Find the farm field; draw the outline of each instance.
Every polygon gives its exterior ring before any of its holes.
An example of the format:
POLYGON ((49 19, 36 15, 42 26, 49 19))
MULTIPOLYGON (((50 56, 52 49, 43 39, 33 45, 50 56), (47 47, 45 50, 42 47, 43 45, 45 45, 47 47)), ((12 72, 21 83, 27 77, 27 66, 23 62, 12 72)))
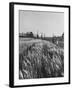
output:
POLYGON ((42 78, 48 78, 59 77, 63 77, 64 75, 64 49, 60 47, 59 47, 56 45, 48 41, 39 39, 29 38, 19 38, 19 79, 27 79, 42 78))

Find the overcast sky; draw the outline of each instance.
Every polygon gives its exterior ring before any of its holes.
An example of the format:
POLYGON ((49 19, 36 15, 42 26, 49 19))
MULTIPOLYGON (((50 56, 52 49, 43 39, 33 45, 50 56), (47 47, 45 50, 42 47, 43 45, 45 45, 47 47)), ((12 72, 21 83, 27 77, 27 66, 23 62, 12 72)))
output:
POLYGON ((31 32, 31 31, 36 34, 38 31, 39 35, 40 33, 44 33, 46 37, 47 36, 60 35, 64 32, 64 13, 49 12, 41 11, 27 11, 23 10, 25 11, 19 11, 19 21, 20 19, 19 24, 19 28, 20 30, 19 31, 20 33, 25 32, 23 33, 27 32, 31 32))

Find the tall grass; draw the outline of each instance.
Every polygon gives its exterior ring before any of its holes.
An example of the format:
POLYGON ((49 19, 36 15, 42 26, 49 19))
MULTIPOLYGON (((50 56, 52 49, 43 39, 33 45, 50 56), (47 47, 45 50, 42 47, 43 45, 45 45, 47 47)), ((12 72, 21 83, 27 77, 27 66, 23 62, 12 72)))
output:
POLYGON ((19 79, 26 79, 39 78, 43 78, 58 77, 63 77, 64 75, 64 54, 63 50, 55 48, 55 47, 50 48, 48 45, 43 43, 43 44, 42 46, 39 42, 38 44, 33 43, 32 45, 28 46, 27 47, 27 48, 22 51, 24 52, 19 53, 19 79))

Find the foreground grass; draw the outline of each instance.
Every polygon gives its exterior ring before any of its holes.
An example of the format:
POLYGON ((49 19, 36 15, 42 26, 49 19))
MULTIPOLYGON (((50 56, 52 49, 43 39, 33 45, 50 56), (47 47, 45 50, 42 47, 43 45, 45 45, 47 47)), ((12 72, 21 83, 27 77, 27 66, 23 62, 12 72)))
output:
POLYGON ((64 75, 64 53, 63 49, 59 48, 55 45, 47 41, 41 40, 28 40, 30 41, 26 40, 28 41, 20 41, 19 52, 20 50, 19 57, 19 79, 26 79, 39 78, 43 78, 58 77, 63 77, 64 75))

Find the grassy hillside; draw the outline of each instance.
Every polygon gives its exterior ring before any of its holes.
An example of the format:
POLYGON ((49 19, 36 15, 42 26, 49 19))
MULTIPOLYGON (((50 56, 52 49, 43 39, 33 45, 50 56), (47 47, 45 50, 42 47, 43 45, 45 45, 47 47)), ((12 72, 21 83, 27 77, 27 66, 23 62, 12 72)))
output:
POLYGON ((64 52, 63 48, 60 48, 55 45, 52 43, 48 41, 38 39, 26 38, 20 38, 19 45, 19 79, 24 79, 39 78, 43 78, 58 77, 63 77, 64 75, 64 52))

